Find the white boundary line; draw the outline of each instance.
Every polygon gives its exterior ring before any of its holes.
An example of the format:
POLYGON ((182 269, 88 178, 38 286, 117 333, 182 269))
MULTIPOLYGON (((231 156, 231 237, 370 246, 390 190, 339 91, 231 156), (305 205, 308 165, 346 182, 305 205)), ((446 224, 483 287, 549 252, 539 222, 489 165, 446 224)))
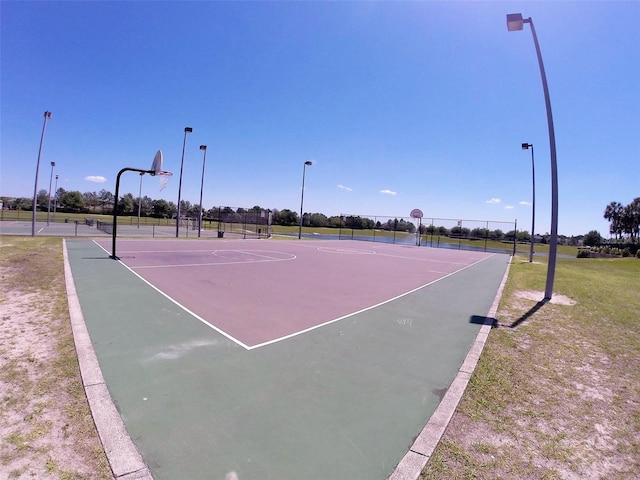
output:
POLYGON ((448 277, 458 273, 483 261, 494 255, 490 255, 473 263, 425 284, 389 299, 379 303, 326 322, 276 339, 256 345, 250 348, 251 349, 262 347, 303 334, 353 316, 381 306, 413 293, 419 290, 436 283, 448 277))
POLYGON ((440 403, 408 451, 396 467, 387 480, 418 480, 423 470, 441 439, 448 425, 456 410, 461 398, 476 367, 485 344, 492 327, 490 320, 494 320, 502 294, 507 281, 510 267, 513 257, 511 257, 492 305, 489 310, 485 323, 481 328, 463 363, 440 403))
MULTIPOLYGON (((128 270, 146 284, 177 306, 185 311, 204 324, 245 349, 250 350, 251 347, 208 322, 174 299, 152 284, 128 266, 119 260, 117 260, 119 264, 128 270)), ((109 252, 93 239, 94 243, 108 254, 109 252)))
MULTIPOLYGON (((130 267, 118 260, 119 263, 141 280, 180 308, 214 330, 247 350, 251 350, 266 346, 298 336, 356 315, 381 306, 413 293, 417 291, 458 273, 480 263, 497 254, 493 253, 484 257, 453 272, 446 274, 439 278, 396 296, 373 305, 348 314, 308 328, 252 346, 247 345, 238 339, 212 324, 195 313, 145 279, 130 267)), ((92 240, 95 244, 108 254, 109 252, 95 240, 92 240)))

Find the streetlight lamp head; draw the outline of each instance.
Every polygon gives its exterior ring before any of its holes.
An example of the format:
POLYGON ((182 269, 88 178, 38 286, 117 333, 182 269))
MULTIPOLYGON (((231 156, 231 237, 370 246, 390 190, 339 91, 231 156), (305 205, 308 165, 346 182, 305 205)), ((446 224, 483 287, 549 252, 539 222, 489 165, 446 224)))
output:
POLYGON ((517 13, 515 14, 507 14, 507 23, 508 31, 514 31, 523 30, 523 25, 524 21, 521 13, 517 13))
POLYGON ((304 164, 307 166, 311 166, 312 165, 312 161, 306 161, 304 164))
POLYGON ((201 150, 205 150, 206 152, 207 146, 205 145, 200 145, 199 149, 201 150))
POLYGON ((185 127, 184 132, 187 133, 191 133, 193 131, 192 127, 185 127))
POLYGON ((533 145, 531 144, 526 143, 522 143, 522 150, 527 150, 531 147, 533 147, 533 145))
POLYGON ((44 114, 44 116, 46 119, 50 119, 51 117, 51 112, 47 111, 45 111, 44 114))
POLYGON ((55 162, 50 162, 51 167, 55 167, 55 162))

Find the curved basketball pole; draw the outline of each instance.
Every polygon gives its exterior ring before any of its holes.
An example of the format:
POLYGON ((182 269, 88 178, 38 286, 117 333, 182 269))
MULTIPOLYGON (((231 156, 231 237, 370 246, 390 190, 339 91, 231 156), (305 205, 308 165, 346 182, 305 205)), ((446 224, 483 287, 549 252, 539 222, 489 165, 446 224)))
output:
POLYGON ((119 171, 116 182, 115 195, 113 211, 112 239, 112 253, 110 257, 115 260, 119 260, 119 257, 116 256, 116 245, 117 223, 117 211, 119 192, 119 188, 120 178, 122 174, 127 171, 131 171, 138 172, 142 174, 147 173, 153 176, 156 174, 156 170, 146 170, 128 167, 125 167, 119 171))

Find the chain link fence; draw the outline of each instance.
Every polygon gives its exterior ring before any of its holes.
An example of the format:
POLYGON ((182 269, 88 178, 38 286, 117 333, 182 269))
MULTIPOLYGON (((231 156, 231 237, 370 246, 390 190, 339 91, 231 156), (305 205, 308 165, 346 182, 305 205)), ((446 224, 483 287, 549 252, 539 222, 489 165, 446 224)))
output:
POLYGON ((438 218, 419 218, 388 216, 341 214, 341 224, 339 234, 339 239, 347 239, 431 247, 505 253, 515 252, 516 242, 517 223, 483 220, 469 220, 438 218))

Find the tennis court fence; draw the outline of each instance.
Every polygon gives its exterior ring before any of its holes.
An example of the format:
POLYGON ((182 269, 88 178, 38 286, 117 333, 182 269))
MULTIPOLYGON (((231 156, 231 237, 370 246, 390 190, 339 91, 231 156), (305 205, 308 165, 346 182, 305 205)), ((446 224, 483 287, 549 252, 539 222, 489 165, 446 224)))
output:
POLYGON ((471 220, 436 218, 419 218, 388 216, 341 214, 341 223, 339 235, 339 239, 344 239, 401 244, 432 247, 506 253, 515 252, 517 236, 517 222, 507 222, 483 220, 471 220))

